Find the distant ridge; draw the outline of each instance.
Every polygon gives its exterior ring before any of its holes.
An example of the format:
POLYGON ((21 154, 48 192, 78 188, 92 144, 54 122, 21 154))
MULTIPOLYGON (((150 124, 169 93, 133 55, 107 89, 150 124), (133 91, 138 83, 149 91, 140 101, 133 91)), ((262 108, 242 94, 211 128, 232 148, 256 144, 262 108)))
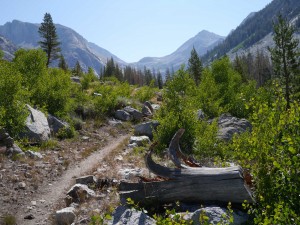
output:
POLYGON ((179 69, 181 65, 187 63, 192 49, 194 47, 199 55, 204 55, 207 51, 211 49, 224 40, 225 37, 221 36, 205 30, 203 30, 195 36, 187 41, 183 44, 174 52, 169 55, 162 57, 147 57, 143 58, 137 62, 130 65, 140 68, 146 67, 152 69, 161 70, 163 73, 167 69, 173 68, 175 70, 179 69))
POLYGON ((4 37, 2 36, 0 36, 0 49, 3 51, 4 55, 4 59, 7 60, 11 61, 13 59, 14 55, 14 53, 17 49, 17 47, 10 41, 4 37))
MULTIPOLYGON (((60 41, 61 45, 62 52, 69 67, 73 68, 78 60, 83 70, 87 71, 88 67, 92 67, 98 74, 100 72, 100 68, 104 66, 107 60, 108 59, 112 58, 121 65, 127 64, 116 56, 108 51, 100 47, 95 44, 89 42, 79 34, 72 29, 62 25, 56 24, 57 33, 60 41)), ((9 40, 15 45, 19 47, 26 48, 38 48, 38 42, 40 39, 38 32, 39 24, 35 24, 31 23, 23 22, 16 20, 11 21, 13 22, 8 22, 0 27, 0 35, 3 36, 9 40)))
POLYGON ((236 29, 231 32, 226 38, 223 42, 216 46, 201 58, 205 63, 209 63, 215 59, 223 56, 227 54, 232 58, 235 54, 242 54, 246 52, 253 52, 259 49, 267 52, 266 48, 273 44, 272 37, 273 25, 273 21, 276 21, 278 15, 281 14, 289 20, 295 22, 296 26, 300 27, 299 16, 300 18, 300 0, 274 0, 270 3, 263 9, 258 12, 249 14, 236 29))

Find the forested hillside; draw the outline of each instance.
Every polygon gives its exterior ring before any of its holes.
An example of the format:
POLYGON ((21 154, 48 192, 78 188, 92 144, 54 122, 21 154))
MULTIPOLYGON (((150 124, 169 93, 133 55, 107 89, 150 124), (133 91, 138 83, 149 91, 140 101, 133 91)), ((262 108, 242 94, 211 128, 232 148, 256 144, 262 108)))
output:
POLYGON ((203 56, 203 62, 209 62, 224 55, 233 49, 237 50, 241 48, 245 49, 249 47, 259 41, 267 35, 272 32, 272 25, 274 21, 276 21, 278 14, 281 14, 289 20, 295 19, 295 25, 299 28, 300 23, 300 19, 296 17, 300 14, 300 1, 296 0, 273 0, 270 4, 260 11, 255 13, 255 15, 249 18, 228 35, 224 41, 213 49, 203 56))

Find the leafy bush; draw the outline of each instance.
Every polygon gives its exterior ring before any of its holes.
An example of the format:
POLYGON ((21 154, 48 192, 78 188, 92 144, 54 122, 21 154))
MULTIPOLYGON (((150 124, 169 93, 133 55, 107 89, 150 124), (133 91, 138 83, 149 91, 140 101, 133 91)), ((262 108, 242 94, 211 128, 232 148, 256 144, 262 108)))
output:
POLYGON ((213 62, 211 68, 207 68, 203 71, 202 78, 201 82, 199 86, 197 97, 198 108, 200 108, 205 112, 208 117, 212 118, 218 116, 222 113, 226 112, 230 112, 233 116, 244 117, 248 116, 249 111, 246 110, 245 103, 256 93, 255 83, 250 81, 249 83, 242 83, 241 75, 234 70, 230 62, 228 56, 213 62))
POLYGON ((156 88, 154 88, 154 83, 153 79, 148 87, 148 85, 140 87, 139 87, 137 91, 135 92, 134 97, 142 103, 143 103, 150 100, 155 96, 155 92, 159 90, 156 88))
POLYGON ((196 86, 193 80, 188 73, 181 69, 174 75, 173 79, 168 82, 165 90, 163 94, 164 96, 164 102, 161 108, 158 112, 155 119, 156 119, 160 122, 160 126, 157 127, 157 133, 154 134, 154 140, 158 142, 157 150, 161 151, 166 148, 174 134, 176 133, 178 129, 183 128, 186 130, 181 140, 181 144, 183 148, 187 151, 191 152, 192 148, 195 138, 195 134, 197 123, 196 113, 195 106, 195 90, 196 86))
POLYGON ((96 92, 101 94, 101 96, 95 96, 93 100, 94 106, 95 106, 95 110, 98 116, 109 115, 114 112, 114 111, 120 107, 119 103, 120 103, 119 99, 122 99, 130 96, 131 90, 131 89, 128 83, 122 83, 116 80, 114 85, 108 82, 109 83, 106 82, 103 84, 98 85, 95 89, 96 92))
POLYGON ((0 122, 0 126, 5 127, 10 134, 14 136, 20 132, 24 126, 25 120, 28 114, 26 109, 25 104, 27 98, 27 94, 26 90, 22 89, 22 77, 20 73, 14 68, 13 64, 5 61, 0 61, 0 122))
POLYGON ((223 157, 222 145, 221 141, 217 139, 218 126, 217 121, 215 121, 210 124, 206 121, 199 121, 198 124, 196 132, 196 136, 193 148, 193 152, 196 158, 203 164, 212 163, 216 157, 223 157))
POLYGON ((13 61, 16 67, 22 75, 23 79, 23 83, 24 87, 28 88, 29 91, 35 90, 37 83, 39 80, 43 80, 47 73, 47 66, 46 68, 47 58, 46 53, 44 52, 40 49, 33 49, 29 50, 21 49, 15 53, 15 57, 13 61))
POLYGON ((56 136, 60 139, 69 139, 74 137, 76 133, 75 129, 72 127, 65 127, 61 128, 58 132, 56 136))
POLYGON ((15 54, 14 63, 16 67, 22 75, 22 82, 25 89, 29 91, 30 95, 30 100, 33 105, 37 105, 41 108, 43 108, 52 114, 62 117, 66 115, 68 110, 68 104, 70 96, 70 87, 71 83, 70 79, 70 75, 61 69, 47 69, 46 65, 47 59, 46 55, 42 50, 38 49, 29 50, 19 49, 15 54))
POLYGON ((223 111, 221 106, 222 100, 220 97, 220 91, 218 86, 212 74, 211 70, 207 69, 206 68, 203 72, 201 82, 198 88, 197 104, 200 110, 201 108, 210 119, 219 115, 221 111, 223 111))
POLYGON ((48 73, 45 75, 43 80, 38 80, 35 91, 32 97, 33 102, 41 107, 46 108, 49 113, 55 115, 59 117, 65 117, 69 110, 71 83, 70 79, 70 75, 61 69, 57 69, 51 68, 53 69, 49 69, 48 73))
POLYGON ((86 90, 89 88, 91 83, 97 80, 98 80, 98 79, 95 74, 93 70, 94 69, 89 68, 88 71, 88 73, 87 73, 82 76, 81 83, 83 89, 86 90))
POLYGON ((249 105, 255 110, 251 118, 253 126, 252 132, 243 135, 239 138, 234 138, 232 146, 232 152, 227 153, 234 156, 244 168, 250 169, 254 182, 255 187, 254 192, 257 202, 249 211, 255 216, 254 222, 257 224, 299 224, 300 204, 299 198, 300 188, 300 178, 299 174, 300 162, 299 152, 300 148, 300 106, 298 102, 292 103, 290 109, 286 110, 286 102, 281 91, 278 91, 276 100, 270 104, 264 101, 260 101, 254 98, 249 105))

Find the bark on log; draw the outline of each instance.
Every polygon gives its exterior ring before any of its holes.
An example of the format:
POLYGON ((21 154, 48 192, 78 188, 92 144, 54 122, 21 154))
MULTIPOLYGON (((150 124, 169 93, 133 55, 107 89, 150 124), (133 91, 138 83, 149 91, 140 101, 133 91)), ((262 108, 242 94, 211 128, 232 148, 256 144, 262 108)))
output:
POLYGON ((245 199, 250 203, 254 202, 250 190, 244 181, 242 168, 238 166, 222 168, 216 168, 194 167, 183 166, 178 156, 182 159, 186 158, 180 150, 179 140, 185 130, 180 129, 174 136, 170 144, 169 148, 171 159, 178 168, 169 168, 155 163, 152 158, 152 149, 146 154, 145 159, 146 165, 150 171, 160 177, 166 178, 166 181, 162 181, 133 183, 121 182, 119 188, 121 200, 122 199, 132 198, 135 202, 139 202, 143 204, 148 202, 163 203, 175 202, 175 201, 203 203, 204 202, 221 202, 226 203, 230 202, 235 203, 243 203, 245 199))

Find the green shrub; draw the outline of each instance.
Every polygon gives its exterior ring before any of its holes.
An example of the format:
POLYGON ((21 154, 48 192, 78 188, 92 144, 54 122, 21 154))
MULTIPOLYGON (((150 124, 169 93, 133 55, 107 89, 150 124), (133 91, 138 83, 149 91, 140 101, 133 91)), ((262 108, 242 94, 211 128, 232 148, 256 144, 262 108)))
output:
POLYGON ((154 88, 154 81, 151 81, 150 85, 143 86, 138 88, 139 89, 135 92, 134 97, 142 103, 144 103, 146 101, 150 101, 155 95, 155 93, 159 90, 156 88, 154 88))
POLYGON ((120 107, 120 103, 119 99, 130 97, 131 89, 128 83, 122 83, 118 81, 115 81, 115 84, 111 84, 111 82, 106 82, 103 84, 98 85, 94 91, 101 94, 101 96, 95 96, 93 100, 94 106, 95 106, 95 110, 98 116, 105 115, 109 115, 113 113, 114 111, 120 107))
POLYGON ((202 164, 213 163, 215 158, 222 158, 223 156, 223 150, 221 141, 217 139, 218 125, 216 120, 210 124, 206 121, 199 121, 198 124, 196 132, 196 136, 193 148, 193 152, 195 156, 200 162, 202 164))
POLYGON ((8 214, 6 215, 4 215, 3 219, 1 224, 6 225, 15 225, 16 223, 16 219, 14 215, 8 214))
POLYGON ((75 129, 72 127, 64 127, 60 129, 59 130, 57 134, 56 133, 57 138, 62 139, 69 139, 74 137, 76 133, 75 129))
POLYGON ((36 105, 46 110, 50 113, 57 116, 62 117, 66 115, 68 111, 70 95, 70 89, 71 85, 70 74, 61 69, 53 68, 47 68, 46 66, 47 58, 45 53, 40 49, 36 49, 28 50, 20 49, 15 53, 14 64, 15 66, 22 75, 22 80, 23 88, 30 93, 30 98, 31 104, 36 105))
POLYGON ((222 102, 222 98, 220 98, 220 91, 218 85, 217 85, 211 71, 212 70, 206 69, 203 72, 201 82, 199 86, 197 91, 198 93, 197 97, 197 101, 198 109, 202 109, 209 118, 211 118, 219 116, 221 111, 223 111, 221 106, 220 106, 222 102))
POLYGON ((70 74, 61 69, 51 68, 45 76, 43 80, 39 80, 37 83, 36 88, 33 94, 32 99, 33 102, 41 107, 46 108, 49 113, 57 116, 62 117, 66 116, 69 111, 70 103, 71 85, 70 74))
POLYGON ((30 91, 35 89, 38 81, 43 80, 47 73, 47 67, 46 65, 47 61, 47 57, 45 52, 44 52, 40 49, 33 49, 29 50, 21 49, 15 53, 15 57, 13 61, 16 67, 22 75, 23 79, 23 83, 24 87, 28 88, 30 91))
POLYGON ((286 111, 286 103, 282 91, 278 91, 276 100, 270 104, 267 102, 258 100, 258 98, 251 101, 250 106, 254 111, 251 118, 253 126, 252 132, 245 134, 238 138, 234 138, 230 155, 235 157, 244 168, 248 168, 253 176, 254 186, 254 192, 257 202, 249 211, 255 216, 255 224, 300 224, 299 216, 300 214, 300 203, 299 199, 300 187, 300 177, 299 175, 300 161, 299 153, 300 149, 300 106, 298 102, 292 103, 290 109, 286 111))
POLYGON ((27 90, 22 88, 22 77, 20 73, 16 70, 13 64, 5 61, 0 61, 0 126, 5 127, 8 132, 13 136, 17 135, 21 131, 24 126, 25 120, 28 114, 26 109, 25 104, 28 94, 27 90))
POLYGON ((90 87, 91 83, 97 80, 98 80, 98 79, 95 74, 93 70, 94 69, 89 68, 88 71, 88 73, 87 73, 82 76, 81 83, 83 89, 86 90, 90 87))
POLYGON ((186 130, 181 140, 181 144, 184 150, 190 152, 192 151, 192 147, 195 139, 195 135, 197 123, 195 104, 195 84, 192 78, 181 68, 174 76, 172 80, 168 82, 166 88, 164 92, 164 100, 163 104, 161 108, 157 113, 155 117, 161 125, 157 127, 157 131, 154 135, 154 140, 158 142, 156 149, 160 152, 164 150, 168 145, 171 139, 178 129, 183 128, 186 130))

